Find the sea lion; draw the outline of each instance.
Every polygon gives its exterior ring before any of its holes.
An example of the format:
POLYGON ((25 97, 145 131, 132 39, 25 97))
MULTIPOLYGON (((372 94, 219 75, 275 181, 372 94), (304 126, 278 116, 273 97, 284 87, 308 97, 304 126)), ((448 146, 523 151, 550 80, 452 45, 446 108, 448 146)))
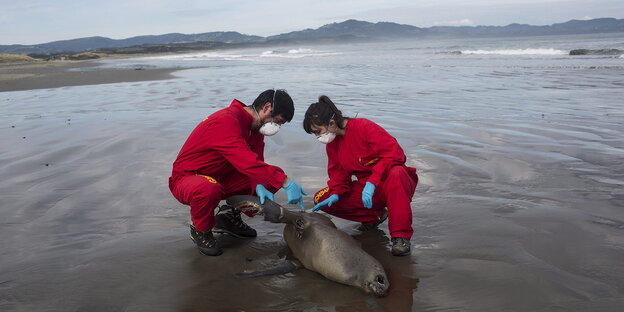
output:
POLYGON ((298 267, 302 266, 309 270, 314 271, 333 281, 357 287, 367 293, 382 297, 388 294, 389 283, 382 265, 374 258, 363 250, 355 239, 344 232, 337 229, 335 225, 327 216, 317 213, 307 213, 291 212, 272 201, 267 199, 264 205, 260 204, 258 196, 238 195, 226 199, 227 204, 244 212, 249 209, 257 210, 258 214, 263 214, 265 220, 275 223, 285 223, 284 232, 284 238, 297 261, 284 268, 246 274, 240 276, 259 276, 293 271, 298 267))

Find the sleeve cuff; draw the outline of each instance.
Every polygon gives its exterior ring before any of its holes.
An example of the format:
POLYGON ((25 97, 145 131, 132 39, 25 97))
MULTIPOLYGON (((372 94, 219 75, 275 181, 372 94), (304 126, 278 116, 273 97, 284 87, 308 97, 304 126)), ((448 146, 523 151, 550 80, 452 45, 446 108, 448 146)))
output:
POLYGON ((380 181, 380 178, 376 175, 371 175, 367 181, 365 182, 369 182, 375 185, 376 186, 378 186, 380 181))
POLYGON ((274 178, 270 185, 277 190, 279 190, 282 186, 284 179, 286 179, 287 175, 281 172, 279 172, 272 178, 274 178))

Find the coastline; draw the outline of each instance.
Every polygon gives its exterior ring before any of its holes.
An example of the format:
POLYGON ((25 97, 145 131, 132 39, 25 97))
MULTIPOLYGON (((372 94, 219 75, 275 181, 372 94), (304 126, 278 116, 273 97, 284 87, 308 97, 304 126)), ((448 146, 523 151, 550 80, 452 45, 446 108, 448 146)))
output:
POLYGON ((97 60, 86 60, 84 61, 51 61, 29 62, 17 62, 0 64, 0 92, 11 91, 20 91, 63 87, 70 86, 92 85, 123 82, 129 82, 159 80, 166 80, 174 77, 171 73, 180 69, 172 68, 146 69, 103 69, 71 71, 70 69, 83 68, 90 68, 98 65, 97 60))

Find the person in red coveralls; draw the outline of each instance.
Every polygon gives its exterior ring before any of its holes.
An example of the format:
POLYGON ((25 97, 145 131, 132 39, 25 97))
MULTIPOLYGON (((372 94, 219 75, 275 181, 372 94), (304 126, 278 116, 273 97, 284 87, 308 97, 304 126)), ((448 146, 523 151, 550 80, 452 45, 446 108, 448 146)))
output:
POLYGON ((405 165, 406 157, 397 140, 377 124, 367 119, 343 117, 341 112, 327 96, 321 96, 318 102, 310 105, 305 114, 303 125, 305 131, 315 135, 320 142, 327 144, 326 149, 328 160, 328 186, 315 193, 313 211, 321 210, 337 217, 361 223, 359 231, 374 229, 388 218, 392 247, 392 254, 396 256, 410 255, 411 251, 410 239, 413 234, 412 223, 412 213, 410 204, 418 182, 416 169, 405 165), (358 179, 352 181, 352 175, 358 179))
POLYGON ((303 208, 302 195, 306 195, 302 188, 284 173, 281 168, 264 163, 264 136, 274 136, 283 124, 291 121, 294 114, 294 105, 292 99, 285 90, 266 90, 257 97, 250 107, 235 99, 229 107, 220 110, 207 117, 194 129, 182 147, 173 165, 172 175, 169 179, 169 187, 174 197, 183 204, 189 205, 192 222, 190 226, 191 238, 203 255, 218 256, 222 251, 212 233, 227 233, 237 237, 256 237, 256 231, 243 222, 239 211, 227 205, 222 205, 215 217, 214 211, 221 200, 234 195, 250 195, 255 191, 263 204, 266 198, 274 199, 273 194, 281 188, 285 188, 290 205, 298 203, 303 208))

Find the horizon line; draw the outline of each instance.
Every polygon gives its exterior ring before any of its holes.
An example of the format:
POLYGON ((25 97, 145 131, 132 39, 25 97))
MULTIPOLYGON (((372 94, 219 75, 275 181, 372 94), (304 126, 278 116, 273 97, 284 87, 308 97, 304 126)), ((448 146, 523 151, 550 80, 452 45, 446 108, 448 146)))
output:
POLYGON ((352 19, 354 18, 324 24, 316 28, 307 28, 285 32, 273 35, 264 36, 244 33, 234 30, 217 30, 193 33, 171 32, 156 34, 149 34, 137 35, 121 38, 115 38, 102 35, 97 35, 82 37, 76 37, 68 39, 61 39, 38 43, 28 44, 13 43, 11 44, 0 44, 0 46, 34 46, 56 42, 77 40, 91 38, 102 38, 114 40, 125 40, 140 37, 159 36, 171 34, 193 35, 210 33, 227 32, 233 32, 247 36, 253 36, 265 38, 306 30, 316 30, 327 25, 338 24, 353 20, 354 21, 372 23, 370 24, 389 23, 400 25, 404 25, 424 29, 440 27, 449 27, 453 28, 470 27, 504 27, 512 25, 543 26, 549 26, 575 21, 589 21, 603 19, 609 19, 622 20, 614 17, 596 17, 598 18, 582 19, 570 19, 566 21, 542 25, 530 24, 513 22, 505 25, 436 25, 425 27, 421 27, 409 24, 400 23, 389 21, 385 21, 371 22, 366 20, 352 19))

